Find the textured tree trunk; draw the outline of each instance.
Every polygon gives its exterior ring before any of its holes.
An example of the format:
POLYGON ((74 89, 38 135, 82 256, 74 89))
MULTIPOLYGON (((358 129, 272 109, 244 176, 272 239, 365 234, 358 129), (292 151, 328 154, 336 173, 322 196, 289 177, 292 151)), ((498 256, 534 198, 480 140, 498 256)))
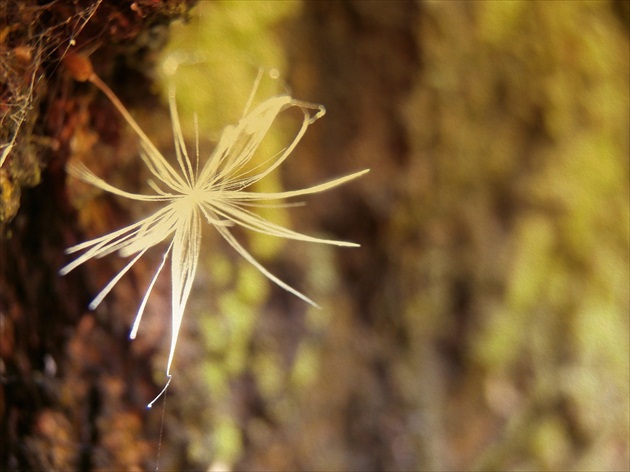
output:
MULTIPOLYGON (((116 73, 123 84, 131 97, 151 101, 143 74, 152 66, 152 54, 158 46, 166 23, 187 10, 186 2, 138 2, 121 6, 108 2, 57 2, 41 5, 37 2, 3 2, 0 11, 0 46, 2 50, 2 163, 0 174, 2 186, 0 219, 3 223, 0 244, 0 352, 2 356, 0 395, 0 469, 5 470, 91 470, 95 469, 138 470, 154 467, 159 425, 144 413, 147 396, 158 390, 150 378, 149 353, 131 353, 125 328, 118 322, 97 317, 86 308, 96 281, 80 269, 63 278, 57 272, 68 261, 63 251, 81 238, 77 212, 70 202, 64 166, 69 157, 84 153, 111 166, 120 154, 120 119, 113 108, 86 86, 76 83, 61 63, 70 53, 95 54, 97 71, 105 75, 116 73), (120 64, 123 57, 134 67, 120 64)), ((100 206, 86 225, 96 233, 118 218, 100 206)), ((101 280, 112 270, 101 264, 101 280)))

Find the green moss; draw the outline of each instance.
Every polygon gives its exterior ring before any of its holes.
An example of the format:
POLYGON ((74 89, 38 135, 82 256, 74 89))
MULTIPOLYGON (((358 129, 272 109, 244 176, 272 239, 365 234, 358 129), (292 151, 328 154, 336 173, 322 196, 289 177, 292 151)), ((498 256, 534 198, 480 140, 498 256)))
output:
POLYGON ((264 398, 272 399, 283 393, 286 383, 286 369, 281 360, 278 353, 271 349, 267 349, 257 353, 256 357, 252 360, 252 368, 256 377, 257 385, 264 398))
POLYGON ((571 444, 569 436, 562 419, 555 416, 546 416, 542 422, 538 424, 532 435, 530 444, 532 456, 537 458, 540 464, 545 470, 554 471, 562 467, 571 454, 571 444))
POLYGON ((547 219, 534 215, 521 219, 517 227, 513 263, 506 295, 505 304, 494 308, 491 318, 477 347, 481 362, 493 369, 509 366, 517 357, 523 345, 531 341, 532 332, 527 329, 535 322, 532 313, 547 295, 554 271, 554 227, 547 219))
POLYGON ((216 403, 230 397, 229 377, 222 364, 215 361, 213 362, 207 362, 202 364, 202 379, 208 387, 208 389, 216 403))
MULTIPOLYGON (((203 61, 192 67, 182 67, 173 78, 178 88, 178 101, 182 109, 182 120, 186 129, 192 129, 192 113, 198 112, 201 130, 218 130, 240 117, 259 68, 274 68, 283 73, 286 67, 285 54, 278 39, 273 33, 273 27, 285 18, 298 12, 299 2, 280 2, 201 2, 189 24, 173 25, 173 38, 164 52, 165 61, 175 53, 179 57, 187 57, 192 61, 203 61)), ((269 81, 270 88, 278 86, 269 81)))
POLYGON ((235 463, 242 451, 243 447, 242 438, 240 429, 233 419, 227 416, 220 419, 216 424, 213 432, 215 447, 215 463, 222 463, 227 465, 235 463))
POLYGON ((253 306, 258 306, 266 300, 269 290, 269 281, 263 274, 250 264, 240 261, 239 276, 237 282, 236 291, 242 301, 246 304, 253 306))
POLYGON ((492 43, 500 44, 511 39, 515 35, 518 30, 517 26, 519 22, 523 17, 524 10, 527 8, 526 2, 509 0, 507 1, 487 1, 480 4, 479 13, 479 26, 478 30, 485 41, 492 43))
POLYGON ((290 384, 298 390, 308 388, 317 377, 320 371, 321 365, 321 353, 313 342, 301 342, 298 348, 290 375, 290 384))
POLYGON ((8 173, 4 169, 0 169, 0 223, 4 223, 11 220, 14 217, 18 210, 20 205, 20 199, 21 191, 20 187, 14 184, 8 173))
POLYGON ((532 215, 521 220, 516 231, 516 244, 514 262, 507 298, 508 307, 514 311, 523 311, 531 309, 536 300, 540 299, 546 291, 549 275, 553 265, 553 252, 555 248, 555 233, 553 224, 547 219, 543 217, 532 215))

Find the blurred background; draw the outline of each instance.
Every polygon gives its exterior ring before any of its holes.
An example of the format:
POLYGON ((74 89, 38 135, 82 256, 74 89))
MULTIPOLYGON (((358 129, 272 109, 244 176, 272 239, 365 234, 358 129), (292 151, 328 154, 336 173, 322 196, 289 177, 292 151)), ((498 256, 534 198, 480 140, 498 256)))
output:
MULTIPOLYGON (((59 1, 45 11, 6 8, 7 27, 2 30, 5 112, 10 109, 13 84, 32 94, 23 126, 13 133, 14 115, 3 115, 6 137, 0 179, 2 186, 1 370, 2 458, 5 469, 146 470, 213 470, 397 471, 434 470, 628 470, 630 458, 629 196, 629 1, 466 2, 449 1, 201 2, 189 9, 178 1, 117 3, 59 1), (88 312, 89 301, 125 263, 116 256, 90 262, 63 279, 56 273, 69 259, 63 248, 129 224, 152 208, 110 196, 64 175, 65 161, 77 159, 112 184, 134 192, 146 187, 147 172, 138 156, 138 140, 104 96, 89 84, 74 82, 58 61, 74 48, 89 56, 97 73, 115 92, 164 154, 172 157, 172 134, 165 100, 167 83, 175 80, 184 131, 194 144, 193 113, 199 114, 202 157, 208 156, 223 126, 239 119, 260 68, 279 71, 279 80, 265 79, 256 97, 287 91, 297 99, 326 105, 327 114, 311 126, 292 157, 258 187, 261 192, 303 188, 368 167, 372 172, 345 186, 304 199, 305 206, 267 211, 264 216, 304 233, 361 243, 361 248, 337 248, 236 232, 237 236, 269 270, 322 305, 316 310, 268 281, 206 226, 200 268, 184 319, 167 396, 151 410, 144 409, 163 384, 170 339, 170 277, 160 277, 136 340, 128 340, 128 331, 147 284, 162 256, 159 250, 139 263, 95 312, 88 312), (12 21, 27 14, 41 35, 21 31, 12 21), (186 61, 173 76, 163 64, 186 61), (19 39, 31 49, 26 60, 19 39)), ((268 145, 286 142, 290 126, 278 123, 268 145)))

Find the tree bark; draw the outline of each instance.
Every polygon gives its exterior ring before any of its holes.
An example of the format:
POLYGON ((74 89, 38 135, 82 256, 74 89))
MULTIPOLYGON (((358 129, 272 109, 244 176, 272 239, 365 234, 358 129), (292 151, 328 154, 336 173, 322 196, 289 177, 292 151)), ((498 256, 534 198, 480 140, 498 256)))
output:
MULTIPOLYGON (((127 337, 118 324, 96 317, 86 309, 94 280, 80 269, 64 278, 57 273, 67 260, 63 251, 81 238, 76 209, 70 203, 64 167, 70 156, 85 153, 112 166, 112 156, 119 154, 121 121, 113 109, 86 86, 73 81, 61 61, 71 53, 91 54, 98 72, 107 77, 115 71, 125 84, 130 96, 148 101, 146 70, 151 67, 154 51, 163 44, 164 25, 187 11, 190 1, 136 2, 130 7, 109 2, 52 2, 44 5, 34 2, 5 2, 0 9, 2 124, 3 161, 0 170, 1 193, 0 220, 3 224, 0 245, 0 350, 2 357, 0 395, 0 469, 5 470, 88 470, 97 469, 140 470, 153 467, 159 430, 144 413, 144 396, 156 391, 147 362, 150 353, 131 354, 127 337)), ((95 221, 107 224, 107 213, 88 221, 91 230, 98 231, 95 221)), ((102 213, 105 207, 93 209, 102 213)))

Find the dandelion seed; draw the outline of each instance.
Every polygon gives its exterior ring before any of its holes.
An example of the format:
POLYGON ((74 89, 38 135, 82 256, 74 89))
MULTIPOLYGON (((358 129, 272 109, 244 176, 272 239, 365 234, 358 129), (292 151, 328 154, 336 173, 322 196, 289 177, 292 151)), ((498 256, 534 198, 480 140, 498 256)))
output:
POLYGON ((144 202, 161 202, 164 206, 152 214, 123 228, 69 248, 66 253, 83 253, 59 271, 63 276, 90 259, 116 253, 122 257, 131 257, 130 261, 101 291, 90 304, 90 309, 95 309, 131 267, 151 248, 165 241, 170 241, 140 304, 130 334, 131 339, 135 338, 148 300, 157 279, 170 257, 171 264, 172 309, 172 330, 169 356, 166 367, 167 382, 163 390, 148 406, 152 405, 170 384, 172 362, 185 309, 198 265, 203 220, 214 226, 221 236, 243 257, 274 283, 313 306, 317 306, 311 299, 278 278, 261 265, 232 234, 230 227, 237 225, 261 233, 296 240, 352 247, 358 244, 308 236, 270 222, 248 209, 262 202, 276 201, 325 191, 365 174, 368 169, 305 189, 269 193, 251 192, 250 188, 282 164, 295 148, 311 124, 325 113, 323 106, 295 100, 287 94, 271 97, 249 111, 250 105, 257 87, 258 79, 242 117, 237 124, 228 126, 223 131, 216 147, 206 162, 200 165, 197 136, 194 163, 190 159, 184 140, 176 106, 174 86, 168 91, 177 166, 171 165, 152 143, 112 91, 96 76, 88 62, 71 57, 69 68, 78 80, 89 80, 108 97, 141 140, 141 158, 155 179, 150 184, 155 193, 150 195, 127 192, 107 183, 81 164, 71 165, 68 170, 70 174, 105 191, 121 197, 144 202), (259 145, 280 113, 291 108, 302 110, 302 123, 291 143, 264 165, 252 169, 247 167, 259 145))

